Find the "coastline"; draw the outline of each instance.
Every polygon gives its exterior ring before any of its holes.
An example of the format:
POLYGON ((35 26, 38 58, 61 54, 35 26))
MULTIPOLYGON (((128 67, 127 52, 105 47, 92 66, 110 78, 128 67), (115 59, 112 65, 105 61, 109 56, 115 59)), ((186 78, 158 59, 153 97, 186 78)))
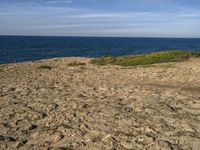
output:
POLYGON ((47 149, 62 149, 60 148, 73 149, 158 149, 163 148, 168 149, 172 148, 177 149, 181 148, 186 149, 192 148, 197 150, 200 146, 199 142, 200 128, 200 85, 200 59, 196 58, 183 62, 164 63, 146 67, 139 66, 135 68, 109 65, 105 66, 98 66, 90 64, 90 58, 72 57, 61 58, 45 59, 40 61, 5 64, 0 65, 0 122, 0 149, 11 149, 15 148, 26 149, 34 148, 47 149), (85 65, 67 65, 73 62, 81 62, 85 65))
POLYGON ((5 63, 20 62, 50 58, 61 57, 65 56, 67 57, 73 56, 88 57, 92 58, 95 57, 99 57, 107 55, 118 56, 132 55, 143 54, 162 51, 175 50, 179 50, 194 51, 199 52, 200 48, 200 39, 188 38, 161 38, 157 37, 157 38, 146 37, 140 38, 134 37, 130 38, 122 37, 76 37, 60 37, 52 36, 48 37, 38 36, 40 37, 34 36, 10 36, 2 37, 0 36, 1 49, 0 61, 1 64, 5 63))

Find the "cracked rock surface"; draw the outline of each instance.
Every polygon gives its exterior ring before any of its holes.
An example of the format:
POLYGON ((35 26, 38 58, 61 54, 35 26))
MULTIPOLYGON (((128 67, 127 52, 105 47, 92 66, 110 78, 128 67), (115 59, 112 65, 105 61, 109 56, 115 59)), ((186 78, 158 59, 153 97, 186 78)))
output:
POLYGON ((0 149, 41 150, 39 149, 56 150, 69 150, 73 149, 88 150, 99 150, 103 149, 108 150, 119 150, 130 149, 141 150, 145 149, 150 150, 200 150, 200 59, 192 59, 186 62, 167 64, 160 64, 148 67, 142 67, 126 68, 118 66, 95 66, 90 64, 88 58, 73 58, 71 57, 13 64, 0 65, 0 149), (86 65, 76 66, 69 66, 67 64, 75 61, 86 63, 86 65))

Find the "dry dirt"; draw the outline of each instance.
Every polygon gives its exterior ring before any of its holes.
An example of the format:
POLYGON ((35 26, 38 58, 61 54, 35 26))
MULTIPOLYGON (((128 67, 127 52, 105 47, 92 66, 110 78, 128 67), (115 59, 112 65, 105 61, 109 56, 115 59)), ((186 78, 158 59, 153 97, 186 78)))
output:
POLYGON ((186 62, 165 64, 147 67, 134 67, 126 68, 118 66, 95 66, 88 63, 90 59, 84 58, 59 58, 39 61, 13 64, 0 65, 0 149, 8 149, 46 150, 68 150, 72 149, 89 150, 111 150, 130 149, 141 150, 145 149, 156 150, 169 150, 173 149, 196 150, 200 150, 200 59, 192 59, 186 62), (87 65, 79 66, 68 66, 67 64, 74 61, 79 62, 85 62, 87 65))

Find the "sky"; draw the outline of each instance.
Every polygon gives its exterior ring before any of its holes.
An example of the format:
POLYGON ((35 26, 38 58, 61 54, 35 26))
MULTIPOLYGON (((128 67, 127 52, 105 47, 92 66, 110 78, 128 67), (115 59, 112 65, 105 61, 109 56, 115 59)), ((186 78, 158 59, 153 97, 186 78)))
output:
POLYGON ((200 0, 0 0, 0 35, 33 35, 56 36, 92 36, 115 37, 187 37, 200 38, 200 0))

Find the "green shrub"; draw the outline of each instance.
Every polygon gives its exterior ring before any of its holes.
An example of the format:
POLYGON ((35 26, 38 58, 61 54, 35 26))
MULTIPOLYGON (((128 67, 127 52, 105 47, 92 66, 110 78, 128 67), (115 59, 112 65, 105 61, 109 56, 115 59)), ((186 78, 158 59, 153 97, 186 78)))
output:
POLYGON ((174 51, 156 52, 153 53, 140 55, 137 55, 125 56, 119 57, 105 56, 100 58, 92 59, 90 63, 98 65, 107 65, 109 64, 114 65, 131 66, 142 65, 146 65, 158 63, 171 62, 177 62, 184 61, 190 58, 191 57, 200 57, 200 53, 198 52, 193 52, 178 50, 174 51))

